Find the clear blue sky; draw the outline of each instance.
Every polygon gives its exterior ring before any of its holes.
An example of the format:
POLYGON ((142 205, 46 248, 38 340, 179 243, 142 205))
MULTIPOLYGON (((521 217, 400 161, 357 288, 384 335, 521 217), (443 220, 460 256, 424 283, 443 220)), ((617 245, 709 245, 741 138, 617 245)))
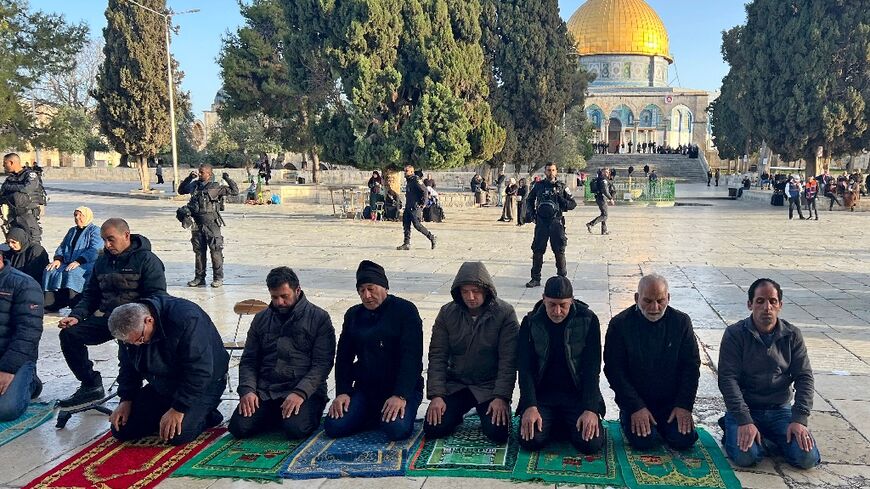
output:
MULTIPOLYGON (((711 90, 717 90, 728 68, 720 56, 721 31, 745 22, 744 0, 647 0, 663 20, 669 32, 671 52, 676 61, 669 78, 681 87, 711 90)), ((177 17, 176 22, 181 28, 180 34, 173 38, 172 50, 185 74, 183 88, 191 92, 195 114, 199 118, 204 110, 208 109, 221 84, 216 58, 221 46, 221 38, 229 31, 235 31, 243 22, 236 0, 169 0, 168 5, 176 11, 198 8, 201 12, 177 17)), ((91 27, 93 37, 101 37, 105 21, 104 13, 106 2, 99 0, 29 0, 33 9, 62 13, 71 21, 84 21, 91 27)), ((585 0, 558 0, 562 16, 566 21, 585 0)))

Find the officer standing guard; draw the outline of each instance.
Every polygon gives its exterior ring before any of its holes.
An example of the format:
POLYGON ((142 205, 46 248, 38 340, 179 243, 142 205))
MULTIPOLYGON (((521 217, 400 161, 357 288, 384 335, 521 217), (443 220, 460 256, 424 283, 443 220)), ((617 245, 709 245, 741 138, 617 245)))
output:
POLYGON ((223 198, 228 195, 234 196, 239 194, 239 188, 225 171, 222 176, 227 185, 212 181, 213 171, 212 166, 208 164, 201 164, 198 172, 193 172, 179 185, 178 194, 191 194, 190 201, 186 206, 193 221, 191 228, 191 240, 195 257, 195 278, 186 284, 190 287, 205 286, 206 264, 206 249, 210 250, 213 272, 213 279, 211 286, 216 288, 223 286, 223 239, 220 228, 225 223, 219 213, 223 205, 223 198))
POLYGON ((39 222, 40 206, 46 204, 45 193, 39 175, 31 169, 22 165, 19 155, 15 153, 8 153, 3 158, 3 169, 8 176, 0 188, 0 204, 8 205, 8 214, 3 227, 4 235, 13 227, 22 228, 27 234, 32 244, 40 244, 42 232, 39 222))
POLYGON ((563 213, 576 207, 577 203, 563 182, 557 180, 557 167, 555 163, 548 163, 545 167, 546 178, 534 185, 527 198, 528 220, 534 220, 535 224, 534 236, 531 248, 533 252, 531 275, 531 279, 525 286, 530 288, 540 286, 543 257, 548 240, 555 257, 558 276, 567 276, 565 252, 567 240, 563 213))

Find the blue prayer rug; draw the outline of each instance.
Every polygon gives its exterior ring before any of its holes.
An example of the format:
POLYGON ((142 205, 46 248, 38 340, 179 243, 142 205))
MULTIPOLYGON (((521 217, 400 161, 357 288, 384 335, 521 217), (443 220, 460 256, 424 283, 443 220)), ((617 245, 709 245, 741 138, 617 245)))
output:
POLYGON ((54 403, 31 403, 23 415, 14 420, 6 422, 0 422, 0 446, 4 445, 9 442, 35 428, 53 417, 54 411, 54 403))

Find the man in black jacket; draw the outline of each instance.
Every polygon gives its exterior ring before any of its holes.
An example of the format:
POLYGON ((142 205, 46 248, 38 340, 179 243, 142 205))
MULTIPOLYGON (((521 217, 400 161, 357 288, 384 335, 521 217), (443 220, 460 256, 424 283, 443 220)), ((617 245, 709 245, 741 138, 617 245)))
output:
POLYGON ((672 449, 683 450, 690 448, 698 439, 693 422, 692 415, 700 374, 700 357, 690 318, 684 313, 669 306, 670 295, 666 278, 651 273, 640 280, 633 305, 612 318, 607 331, 604 352, 604 372, 615 393, 623 432, 631 445, 638 450, 652 449, 656 442, 655 431, 672 449))
POLYGON ((596 204, 601 214, 586 224, 587 230, 592 235, 592 228, 600 222, 601 224, 601 234, 605 235, 609 234, 606 223, 608 216, 608 205, 614 205, 615 203, 612 192, 612 184, 610 178, 610 170, 603 168, 598 170, 597 176, 591 184, 591 190, 595 197, 596 204))
POLYGON ((391 440, 407 439, 412 433, 417 410, 422 400, 423 390, 422 366, 423 344, 422 320, 414 303, 389 294, 389 284, 382 266, 364 259, 356 271, 356 287, 362 303, 352 307, 346 312, 338 343, 335 366, 336 398, 331 405, 323 427, 328 436, 335 438, 348 436, 369 429, 379 429, 391 440))
POLYGON ((205 286, 206 264, 206 250, 210 251, 212 263, 212 287, 221 287, 223 283, 223 237, 220 229, 225 224, 219 213, 223 198, 227 196, 234 196, 239 194, 239 188, 225 171, 222 176, 227 185, 211 181, 213 174, 212 166, 208 164, 203 164, 199 166, 198 177, 196 172, 192 172, 179 186, 178 191, 179 195, 190 194, 191 196, 187 206, 193 219, 193 225, 191 229, 191 241, 195 255, 195 278, 186 284, 190 287, 205 286))
POLYGON ((38 396, 42 389, 42 384, 36 373, 36 365, 38 354, 38 348, 43 328, 43 295, 41 286, 30 277, 22 272, 4 264, 4 259, 0 255, 0 422, 12 421, 20 417, 26 410, 30 400, 38 396))
POLYGON ((404 168, 404 172, 406 180, 405 206, 403 216, 403 225, 404 239, 403 244, 397 247, 397 250, 410 250, 411 228, 412 224, 415 229, 430 240, 431 248, 434 249, 436 245, 436 237, 421 224, 422 216, 422 210, 428 195, 427 190, 420 177, 415 174, 415 170, 413 165, 407 164, 404 168))
POLYGON ((328 400, 326 380, 333 366, 336 346, 335 331, 328 313, 308 301, 293 270, 287 267, 279 267, 270 271, 265 281, 272 300, 269 307, 256 315, 247 334, 244 351, 239 366, 239 388, 240 402, 229 423, 229 430, 236 438, 245 438, 280 427, 288 439, 304 439, 318 428, 324 408, 328 400))
POLYGON ((108 318, 108 325, 113 337, 122 343, 119 352, 118 394, 120 402, 110 417, 112 433, 118 440, 134 440, 157 433, 161 440, 177 446, 192 441, 208 428, 221 423, 223 417, 217 409, 226 384, 229 357, 219 333, 210 318, 199 306, 188 300, 162 294, 116 307, 108 318))
POLYGON ((543 258, 548 241, 555 257, 557 272, 558 276, 567 276, 567 266, 565 254, 567 243, 567 238, 563 213, 576 207, 576 202, 564 183, 557 179, 558 170, 555 163, 548 163, 545 167, 546 178, 536 183, 528 194, 526 208, 535 224, 534 236, 531 247, 533 253, 531 273, 531 279, 525 286, 530 288, 540 286, 543 258))
POLYGON ((510 431, 510 405, 516 377, 516 340, 518 324, 513 306, 498 298, 494 282, 482 262, 465 262, 459 269, 451 289, 453 300, 443 306, 435 320, 429 350, 427 393, 430 402, 424 426, 425 435, 431 439, 449 436, 463 421, 463 416, 474 407, 480 419, 483 434, 498 444, 507 441, 510 431))
POLYGON ((7 219, 9 227, 17 227, 26 231, 31 243, 40 243, 42 232, 39 222, 40 206, 46 204, 45 193, 38 173, 27 167, 22 165, 19 155, 15 153, 8 153, 3 158, 3 169, 7 176, 0 189, 0 204, 8 204, 9 212, 7 219))
POLYGON ((79 389, 70 397, 59 402, 60 407, 68 408, 100 399, 105 395, 100 373, 93 370, 93 364, 88 357, 87 346, 99 345, 113 339, 107 324, 109 315, 115 307, 147 297, 167 292, 164 266, 160 259, 152 252, 149 240, 143 236, 131 233, 127 222, 119 218, 110 218, 101 225, 101 235, 104 241, 105 252, 97 258, 86 286, 79 301, 66 318, 60 320, 60 344, 64 357, 72 372, 81 383, 79 389))
POLYGON ((573 288, 568 278, 556 276, 547 281, 542 299, 524 319, 520 329, 517 345, 520 395, 517 413, 522 415, 520 445, 531 451, 539 450, 559 434, 567 435, 573 445, 584 454, 594 453, 602 447, 606 438, 601 420, 605 414, 605 406, 599 387, 601 356, 600 325, 597 317, 586 304, 573 298, 573 288))

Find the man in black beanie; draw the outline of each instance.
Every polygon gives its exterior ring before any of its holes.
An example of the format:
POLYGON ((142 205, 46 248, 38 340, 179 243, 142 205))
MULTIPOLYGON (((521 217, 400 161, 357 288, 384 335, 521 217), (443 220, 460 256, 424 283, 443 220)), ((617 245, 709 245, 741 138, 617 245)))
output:
POLYGON ((356 275, 356 287, 362 303, 352 307, 346 312, 338 344, 335 365, 336 397, 330 407, 324 426, 326 435, 335 438, 348 436, 365 430, 379 429, 391 440, 407 439, 412 433, 417 411, 423 396, 422 360, 423 352, 422 320, 415 305, 408 301, 389 294, 389 284, 383 267, 367 259, 360 263, 356 275))
POLYGON ((543 297, 524 319, 520 328, 517 345, 520 397, 517 413, 522 415, 520 445, 530 451, 540 450, 552 439, 561 434, 566 435, 578 450, 586 454, 597 452, 602 447, 606 437, 601 420, 605 414, 605 405, 599 387, 599 376, 601 363, 600 321, 586 304, 573 298, 573 288, 567 277, 557 276, 546 281, 543 297))

